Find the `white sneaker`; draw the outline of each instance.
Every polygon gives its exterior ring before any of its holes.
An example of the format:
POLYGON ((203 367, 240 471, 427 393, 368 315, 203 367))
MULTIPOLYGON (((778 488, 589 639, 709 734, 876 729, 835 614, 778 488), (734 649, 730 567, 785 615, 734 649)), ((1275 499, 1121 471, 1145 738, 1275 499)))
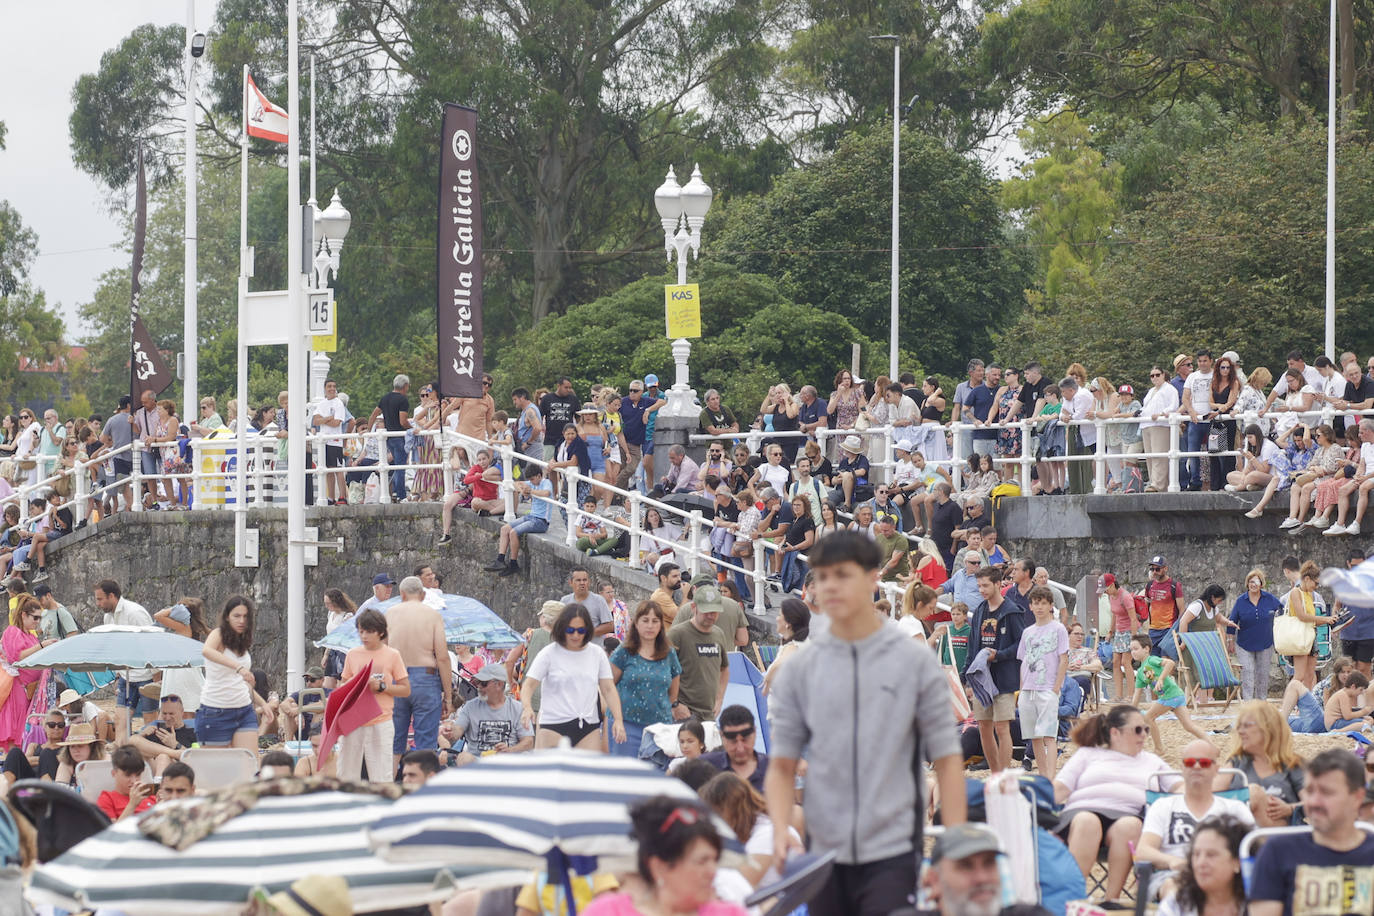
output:
POLYGON ((1354 536, 1361 534, 1359 522, 1353 522, 1346 527, 1346 534, 1354 536))
POLYGON ((1325 513, 1313 517, 1307 524, 1312 527, 1319 529, 1325 529, 1332 523, 1325 513))
MULTIPOLYGON (((1279 526, 1280 529, 1289 529, 1299 527, 1302 523, 1298 518, 1288 517, 1281 522, 1279 526)), ((1258 516, 1250 515, 1250 517, 1256 517, 1258 516)))
POLYGON ((1334 536, 1343 535, 1347 533, 1346 527, 1337 523, 1336 524, 1332 524, 1323 531, 1323 536, 1334 536))
POLYGON ((1237 492, 1239 489, 1239 487, 1233 484, 1228 484, 1224 485, 1224 490, 1228 492, 1237 492))

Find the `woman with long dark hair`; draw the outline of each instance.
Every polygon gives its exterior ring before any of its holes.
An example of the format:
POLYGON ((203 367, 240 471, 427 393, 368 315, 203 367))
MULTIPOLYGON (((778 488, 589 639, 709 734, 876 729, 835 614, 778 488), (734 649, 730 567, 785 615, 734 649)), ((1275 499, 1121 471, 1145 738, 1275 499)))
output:
POLYGON ((1239 852, 1241 841, 1252 827, 1229 815, 1218 815, 1203 820, 1196 828, 1188 849, 1185 863, 1178 873, 1176 890, 1173 896, 1162 901, 1157 916, 1239 916, 1246 911, 1244 886, 1239 852))
POLYGON ((662 612, 653 602, 643 601, 636 607, 622 644, 612 652, 609 661, 625 719, 623 723, 627 738, 624 743, 611 743, 612 754, 637 758, 646 725, 673 722, 672 709, 678 700, 679 681, 682 669, 676 650, 669 644, 662 612))
MULTIPOLYGON (((330 633, 341 624, 353 618, 357 611, 357 606, 348 595, 337 588, 330 588, 325 591, 323 598, 324 607, 327 613, 326 634, 330 633)), ((321 665, 325 672, 324 687, 332 689, 337 687, 342 673, 346 653, 331 649, 326 649, 321 660, 321 665)))
POLYGON ((783 643, 772 664, 768 666, 763 687, 765 695, 770 691, 772 682, 781 664, 802 647, 808 639, 811 614, 809 607, 801 599, 794 597, 787 597, 781 603, 776 623, 777 632, 783 643))
POLYGON ((207 635, 202 653, 206 660, 205 681, 201 693, 201 704, 196 717, 197 737, 201 745, 209 747, 239 747, 256 751, 259 722, 255 712, 251 650, 254 629, 255 607, 251 599, 243 595, 232 595, 221 610, 216 628, 207 635))
POLYGON ((523 710, 522 723, 525 728, 532 728, 536 717, 531 703, 536 689, 541 691, 541 699, 536 736, 536 748, 554 748, 565 736, 577 750, 601 751, 601 716, 597 701, 598 697, 614 718, 613 741, 622 745, 627 741, 622 708, 610 664, 601 645, 592 639, 593 627, 590 614, 583 604, 574 602, 566 605, 552 628, 553 642, 536 657, 529 667, 521 693, 523 710))

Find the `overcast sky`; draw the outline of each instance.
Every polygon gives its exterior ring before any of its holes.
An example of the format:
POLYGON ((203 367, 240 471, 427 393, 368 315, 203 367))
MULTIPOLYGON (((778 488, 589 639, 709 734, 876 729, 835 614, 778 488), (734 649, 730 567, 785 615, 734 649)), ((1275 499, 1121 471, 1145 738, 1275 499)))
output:
MULTIPOLYGON (((0 9, 8 38, 0 58, 0 84, 10 88, 0 103, 0 118, 8 127, 6 149, 0 153, 0 198, 8 199, 39 238, 40 255, 34 263, 31 278, 67 320, 69 339, 78 340, 83 331, 76 321, 76 307, 92 298, 99 274, 113 266, 129 267, 128 254, 118 249, 123 233, 104 208, 102 187, 72 164, 68 127, 71 89, 80 75, 97 71, 101 55, 114 47, 140 23, 185 24, 187 0, 64 0, 60 3, 0 0, 0 9)), ((196 0, 196 25, 204 31, 212 19, 216 0, 196 0)))

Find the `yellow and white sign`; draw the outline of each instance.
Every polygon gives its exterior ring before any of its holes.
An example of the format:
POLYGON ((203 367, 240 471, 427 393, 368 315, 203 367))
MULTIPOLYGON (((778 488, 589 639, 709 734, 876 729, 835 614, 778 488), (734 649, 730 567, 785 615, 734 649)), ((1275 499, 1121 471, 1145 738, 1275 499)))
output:
POLYGON ((310 338, 310 343, 309 350, 317 352, 336 352, 337 348, 337 332, 326 335, 312 335, 310 338))
POLYGON ((665 285, 665 305, 667 337, 675 339, 680 338, 697 338, 702 337, 699 284, 687 284, 685 285, 665 285))

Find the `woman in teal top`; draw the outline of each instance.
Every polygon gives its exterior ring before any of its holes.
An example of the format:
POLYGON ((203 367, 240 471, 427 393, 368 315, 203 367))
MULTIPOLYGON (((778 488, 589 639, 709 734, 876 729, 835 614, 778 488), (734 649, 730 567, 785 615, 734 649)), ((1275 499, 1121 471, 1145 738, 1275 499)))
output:
POLYGON ((682 669, 675 649, 669 644, 662 614, 658 606, 645 600, 636 608, 624 641, 610 656, 613 675, 620 696, 627 742, 611 745, 611 753, 623 756, 638 757, 645 726, 673 722, 672 709, 677 700, 682 669))
POLYGON ((1154 693, 1154 701, 1144 715, 1146 722, 1150 729, 1157 753, 1162 757, 1164 750, 1159 729, 1155 721, 1165 712, 1172 711, 1184 729, 1201 740, 1210 740, 1206 735, 1191 719, 1185 694, 1173 677, 1174 662, 1166 658, 1150 655, 1151 647, 1150 637, 1146 632, 1132 636, 1131 656, 1138 666, 1135 683, 1136 690, 1131 705, 1138 705, 1142 689, 1154 693))

